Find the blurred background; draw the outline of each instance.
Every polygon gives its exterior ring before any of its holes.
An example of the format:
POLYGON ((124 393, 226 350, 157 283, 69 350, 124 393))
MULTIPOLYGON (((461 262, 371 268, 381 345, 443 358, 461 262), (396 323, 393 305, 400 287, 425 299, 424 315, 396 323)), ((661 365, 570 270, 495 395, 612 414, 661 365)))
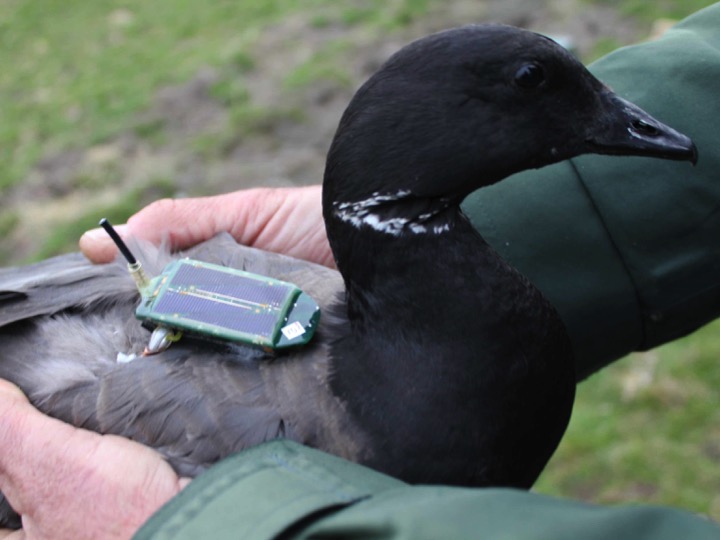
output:
MULTIPOLYGON (((325 154, 344 106, 360 83, 403 43, 430 32, 470 22, 500 22, 529 28, 565 41, 586 63, 618 47, 651 38, 685 16, 715 2, 707 0, 245 0, 198 2, 186 0, 92 0, 0 0, 0 265, 18 264, 75 249, 78 236, 105 215, 117 224, 155 198, 211 194, 259 185, 304 185, 321 181, 325 154)), ((685 508, 720 520, 720 325, 714 324, 689 337, 659 349, 630 356, 581 384, 569 432, 535 489, 543 493, 601 503, 657 503, 685 508)))

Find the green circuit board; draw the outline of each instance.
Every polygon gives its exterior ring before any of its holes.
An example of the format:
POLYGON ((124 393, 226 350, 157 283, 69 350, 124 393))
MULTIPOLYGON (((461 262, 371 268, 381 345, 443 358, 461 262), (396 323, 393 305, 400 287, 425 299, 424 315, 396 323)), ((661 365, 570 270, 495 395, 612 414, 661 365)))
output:
POLYGON ((190 259, 179 259, 169 264, 142 292, 142 300, 136 311, 137 317, 153 326, 161 326, 193 335, 225 341, 238 342, 273 350, 307 344, 313 336, 320 318, 320 309, 316 302, 294 284, 236 269, 190 259))

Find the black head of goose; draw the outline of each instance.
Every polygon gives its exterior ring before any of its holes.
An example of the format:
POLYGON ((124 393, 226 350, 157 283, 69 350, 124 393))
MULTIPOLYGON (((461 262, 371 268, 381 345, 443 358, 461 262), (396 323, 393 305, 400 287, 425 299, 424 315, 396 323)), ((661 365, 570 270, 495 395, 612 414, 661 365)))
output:
POLYGON ((588 152, 696 160, 693 142, 612 93, 567 52, 548 38, 508 26, 478 25, 441 32, 419 40, 399 51, 360 88, 344 114, 328 156, 323 192, 323 214, 339 272, 240 246, 221 238, 200 245, 191 255, 295 282, 319 301, 325 311, 313 344, 282 356, 261 359, 253 349, 185 340, 156 355, 120 365, 117 354, 141 351, 149 336, 133 317, 138 295, 120 265, 91 266, 76 255, 59 257, 30 267, 0 271, 0 376, 18 383, 41 410, 84 428, 127 436, 160 450, 180 474, 194 476, 222 457, 271 438, 286 437, 368 465, 410 482, 530 487, 554 450, 567 424, 574 395, 574 372, 569 340, 557 313, 531 284, 495 254, 462 214, 458 205, 468 193, 523 169, 534 168, 588 152))

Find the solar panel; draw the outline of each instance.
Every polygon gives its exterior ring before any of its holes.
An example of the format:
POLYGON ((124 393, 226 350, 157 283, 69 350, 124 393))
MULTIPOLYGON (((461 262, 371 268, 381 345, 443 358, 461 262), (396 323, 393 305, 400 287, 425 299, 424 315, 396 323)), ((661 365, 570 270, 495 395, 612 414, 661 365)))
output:
POLYGON ((167 266, 161 275, 153 280, 136 312, 137 317, 157 325, 219 339, 244 342, 269 348, 280 348, 305 343, 311 338, 319 318, 319 307, 295 285, 275 279, 221 266, 188 259, 180 259, 167 266))
POLYGON ((182 264, 174 274, 170 285, 173 289, 180 290, 193 288, 208 294, 223 296, 247 303, 267 304, 275 306, 279 306, 287 300, 288 295, 293 293, 297 288, 292 285, 273 280, 262 280, 257 278, 260 276, 247 277, 234 273, 230 273, 223 267, 211 268, 206 265, 190 264, 182 264))
POLYGON ((186 319, 215 326, 227 328, 250 334, 257 334, 269 339, 272 337, 276 323, 276 316, 272 313, 260 313, 239 303, 224 302, 213 298, 200 296, 189 292, 170 290, 155 304, 155 312, 161 314, 182 316, 186 319))

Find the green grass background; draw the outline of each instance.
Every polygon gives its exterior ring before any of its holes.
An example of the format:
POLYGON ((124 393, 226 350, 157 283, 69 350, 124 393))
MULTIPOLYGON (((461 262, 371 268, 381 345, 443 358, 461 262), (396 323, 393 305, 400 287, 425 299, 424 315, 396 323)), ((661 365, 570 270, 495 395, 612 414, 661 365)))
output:
MULTIPOLYGON (((426 13, 436 0, 371 0, 343 3, 330 0, 260 0, 193 2, 185 0, 140 1, 80 0, 0 0, 0 199, 10 186, 20 183, 44 154, 99 144, 128 129, 147 137, 163 138, 156 125, 136 125, 136 114, 148 105, 154 92, 163 85, 184 82, 205 64, 240 73, 263 61, 253 56, 253 45, 265 26, 301 12, 309 14, 313 25, 320 28, 330 24, 362 25, 374 31, 393 32, 426 13)), ((608 503, 649 502, 677 506, 720 519, 720 381, 718 324, 713 324, 692 336, 643 355, 630 356, 579 385, 577 404, 567 436, 535 489, 540 492, 608 503)), ((661 17, 680 18, 713 2, 700 0, 596 0, 646 24, 661 17)), ((340 41, 289 73, 284 82, 289 93, 324 77, 344 79, 344 72, 332 59, 344 46, 340 41)), ((44 256, 63 248, 96 220, 96 214, 69 218, 48 235, 50 244, 35 256, 44 256)), ((215 88, 218 97, 234 104, 234 115, 246 121, 268 113, 252 109, 243 86, 227 80, 215 88)), ((107 207, 108 216, 121 222, 145 200, 139 192, 132 192, 107 207)), ((0 237, 11 233, 20 218, 6 207, 0 215, 0 237)), ((154 187, 159 197, 173 191, 167 178, 154 187)), ((198 139, 198 148, 211 147, 218 141, 198 139)), ((597 55, 612 47, 614 43, 598 43, 597 55)))

